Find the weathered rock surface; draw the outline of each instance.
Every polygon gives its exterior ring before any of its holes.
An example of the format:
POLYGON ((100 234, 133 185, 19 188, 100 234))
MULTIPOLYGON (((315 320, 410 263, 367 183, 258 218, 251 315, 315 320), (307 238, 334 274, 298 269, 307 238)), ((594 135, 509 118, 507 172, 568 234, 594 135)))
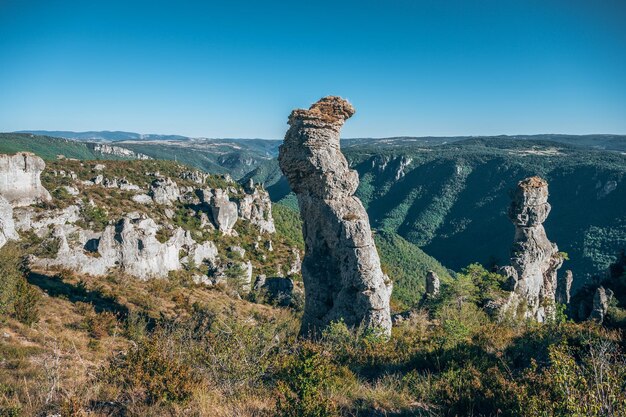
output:
POLYGON ((238 218, 238 208, 236 203, 229 200, 229 196, 227 191, 220 189, 214 189, 209 192, 210 197, 208 201, 211 211, 212 218, 217 229, 226 234, 230 234, 238 218))
POLYGON ((281 306, 289 306, 292 302, 295 287, 292 278, 275 277, 267 278, 264 275, 259 277, 258 276, 254 286, 256 290, 266 291, 265 292, 270 302, 273 302, 281 306), (262 281, 258 280, 262 276, 262 281))
POLYGON ((23 152, 12 155, 0 155, 0 194, 14 207, 26 206, 44 201, 48 201, 52 198, 49 193, 41 184, 40 176, 45 167, 44 161, 40 158, 30 153, 23 152))
POLYGON ((571 270, 566 270, 564 274, 559 276, 558 279, 556 295, 556 302, 563 304, 569 304, 571 297, 571 289, 573 281, 573 274, 571 270))
POLYGON ((557 270, 561 267, 563 260, 558 251, 557 245, 549 241, 546 235, 543 223, 550 213, 551 207, 548 201, 548 184, 544 179, 535 176, 520 181, 512 195, 512 202, 507 214, 515 226, 515 232, 514 241, 511 253, 511 265, 501 270, 509 279, 509 288, 513 293, 509 305, 516 308, 522 303, 527 306, 526 317, 533 317, 541 322, 554 313, 555 296, 557 285, 557 270))
POLYGON ((158 178, 153 181, 149 194, 152 198, 156 204, 170 205, 180 197, 180 191, 178 185, 174 181, 169 178, 158 178))
POLYGON ((437 274, 433 271, 428 271, 426 277, 425 294, 423 295, 427 298, 435 298, 439 295, 440 291, 440 280, 437 274))
POLYGON ((593 303, 592 310, 589 316, 589 320, 595 321, 600 324, 603 323, 605 317, 608 311, 609 305, 612 299, 614 294, 612 290, 611 290, 601 286, 597 288, 593 298, 593 303))
POLYGON ((339 134, 344 122, 354 114, 354 108, 346 101, 338 97, 325 97, 306 110, 299 109, 292 112, 289 118, 289 128, 279 152, 279 164, 291 187, 297 196, 303 223, 305 246, 302 273, 305 286, 305 306, 301 333, 315 335, 331 322, 342 319, 349 326, 364 326, 377 329, 388 335, 392 329, 389 304, 392 287, 390 280, 382 272, 379 258, 371 233, 368 217, 362 204, 354 194, 358 185, 358 173, 350 168, 340 149, 339 134))
POLYGON ((13 218, 13 209, 11 205, 5 198, 0 195, 0 248, 4 246, 9 240, 14 240, 19 238, 19 237, 15 229, 15 226, 13 218))
POLYGON ((276 230, 272 216, 271 207, 271 203, 269 195, 266 191, 254 186, 251 190, 248 186, 249 192, 245 194, 243 198, 239 202, 239 217, 249 221, 257 226, 262 233, 275 233, 276 230))
POLYGON ((114 225, 107 226, 103 233, 95 233, 67 224, 55 226, 53 234, 59 243, 59 252, 54 259, 35 259, 34 263, 43 267, 60 266, 97 276, 106 274, 110 268, 117 267, 130 275, 143 279, 167 277, 168 273, 182 268, 181 251, 187 255, 187 263, 191 258, 197 265, 205 261, 213 262, 217 256, 217 249, 212 242, 196 243, 189 234, 178 227, 166 242, 162 243, 156 237, 159 226, 150 218, 138 213, 130 213, 114 225), (73 238, 69 239, 70 234, 73 238))

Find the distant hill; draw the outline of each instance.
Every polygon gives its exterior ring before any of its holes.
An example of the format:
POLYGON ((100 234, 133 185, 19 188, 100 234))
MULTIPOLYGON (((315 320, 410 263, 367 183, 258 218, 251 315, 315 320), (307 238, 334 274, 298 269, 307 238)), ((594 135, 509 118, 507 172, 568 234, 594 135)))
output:
POLYGON ((55 137, 85 141, 95 142, 104 141, 137 140, 183 140, 188 138, 184 136, 176 135, 142 134, 132 132, 116 131, 88 131, 84 132, 62 131, 32 130, 17 131, 16 133, 28 133, 37 135, 55 137))
POLYGON ((108 159, 120 159, 118 156, 103 154, 94 150, 95 146, 93 144, 60 138, 22 133, 0 133, 0 153, 13 153, 25 151, 34 153, 47 160, 55 160, 59 154, 69 158, 85 160, 108 159))
MULTIPOLYGON (((173 160, 198 168, 213 174, 230 174, 233 178, 238 179, 265 162, 275 157, 278 151, 279 141, 256 139, 149 139, 144 137, 143 139, 123 140, 117 140, 108 144, 156 159, 173 160)), ((94 141, 59 138, 28 133, 2 133, 0 137, 0 152, 6 152, 29 151, 35 153, 45 159, 55 159, 57 155, 61 154, 69 158, 84 159, 110 159, 114 156, 95 150, 102 141, 94 141)), ((108 132, 116 134, 124 132, 108 132)))

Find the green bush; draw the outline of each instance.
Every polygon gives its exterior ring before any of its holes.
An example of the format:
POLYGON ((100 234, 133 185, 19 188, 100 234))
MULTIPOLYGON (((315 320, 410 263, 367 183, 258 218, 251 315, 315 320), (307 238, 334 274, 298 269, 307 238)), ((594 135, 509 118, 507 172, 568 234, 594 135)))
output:
POLYGON ((26 279, 26 267, 21 253, 17 244, 10 242, 0 249, 0 317, 12 317, 25 324, 30 325, 38 321, 39 316, 38 307, 41 297, 38 291, 29 284, 26 279))
POLYGON ((168 339, 164 334, 157 332, 149 337, 142 339, 124 355, 112 360, 107 372, 109 380, 121 386, 123 392, 131 398, 144 398, 149 405, 159 402, 168 402, 183 403, 190 399, 194 388, 198 385, 199 381, 197 376, 189 365, 183 362, 168 344, 168 339))
POLYGON ((326 417, 336 415, 336 408, 324 391, 333 377, 332 372, 333 367, 328 357, 323 354, 316 345, 304 343, 298 350, 288 364, 278 384, 279 397, 277 403, 277 414, 283 417, 326 417))

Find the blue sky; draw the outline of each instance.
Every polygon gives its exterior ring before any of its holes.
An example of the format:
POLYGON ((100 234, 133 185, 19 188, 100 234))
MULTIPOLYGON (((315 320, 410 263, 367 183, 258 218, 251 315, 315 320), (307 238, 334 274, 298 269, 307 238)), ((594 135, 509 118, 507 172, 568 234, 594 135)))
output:
POLYGON ((0 132, 27 129, 70 130, 118 130, 211 137, 248 137, 283 138, 288 113, 294 107, 305 107, 326 94, 340 95, 349 99, 358 111, 343 131, 345 137, 559 133, 626 133, 626 0, 580 0, 356 1, 166 1, 98 0, 70 1, 0 0, 0 132))

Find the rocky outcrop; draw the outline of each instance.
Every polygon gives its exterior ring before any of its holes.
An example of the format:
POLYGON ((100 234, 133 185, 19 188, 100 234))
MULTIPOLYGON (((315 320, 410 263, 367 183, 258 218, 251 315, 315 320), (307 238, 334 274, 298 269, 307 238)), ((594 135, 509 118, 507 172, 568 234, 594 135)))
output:
POLYGON ((270 302, 275 303, 281 306, 288 306, 292 304, 295 288, 294 282, 291 278, 277 277, 266 278, 264 274, 256 278, 254 286, 255 290, 264 292, 270 302))
POLYGON ((430 270, 427 272, 426 279, 425 293, 424 296, 426 298, 435 298, 439 295, 440 291, 440 280, 437 274, 434 271, 430 270))
POLYGON ((503 272, 508 278, 508 289, 514 292, 508 305, 516 309, 521 304, 526 305, 526 317, 533 317, 541 322, 554 313, 555 296, 557 285, 557 271, 563 263, 563 257, 559 254, 557 245, 549 241, 542 223, 547 219, 551 209, 548 199, 548 184, 544 179, 535 176, 520 181, 512 195, 512 202, 508 212, 508 216, 515 226, 514 242, 511 253, 511 265, 503 268, 503 272))
POLYGON ((239 217, 250 222, 258 227, 262 233, 275 233, 276 229, 274 223, 271 210, 271 201, 268 192, 257 187, 252 187, 252 189, 248 188, 247 192, 239 202, 238 213, 239 211, 239 217))
POLYGON ((349 169, 346 159, 340 150, 339 134, 344 122, 354 114, 354 108, 346 101, 338 97, 325 97, 306 110, 299 109, 292 112, 289 118, 289 128, 279 152, 279 164, 291 187, 297 196, 303 223, 303 233, 305 241, 305 253, 302 266, 302 274, 305 286, 305 306, 301 330, 302 334, 315 336, 332 321, 342 320, 349 326, 365 326, 389 335, 391 330, 391 321, 389 304, 392 287, 390 280, 382 272, 379 258, 371 233, 368 216, 360 201, 354 194, 359 183, 357 172, 349 169))
POLYGON ((41 184, 40 176, 45 167, 44 161, 40 158, 30 153, 23 152, 12 155, 0 155, 0 194, 14 207, 26 206, 44 201, 48 201, 52 198, 49 193, 41 184))
POLYGON ((110 145, 106 144, 95 144, 93 149, 97 152, 121 157, 132 158, 143 160, 149 160, 153 158, 141 153, 137 153, 129 149, 117 146, 110 145))
POLYGON ((170 205, 180 197, 180 191, 178 185, 173 181, 169 178, 158 178, 153 181, 151 186, 149 194, 152 198, 156 204, 170 205))
POLYGON ((13 218, 13 209, 10 203, 4 198, 0 195, 0 248, 4 246, 9 240, 14 240, 18 238, 13 218))
POLYGON ((178 270, 192 259, 197 266, 205 261, 213 262, 217 256, 217 249, 212 242, 196 243, 187 232, 180 228, 176 229, 168 240, 162 243, 157 238, 157 232, 160 228, 150 217, 137 213, 130 213, 114 225, 107 226, 103 233, 96 233, 68 224, 54 226, 53 236, 58 240, 59 250, 55 258, 49 259, 33 259, 35 265, 45 267, 60 266, 92 275, 105 275, 112 268, 118 268, 128 274, 143 279, 167 277, 170 271, 178 270))
MULTIPOLYGON (((227 191, 220 189, 214 189, 209 191, 208 203, 211 210, 211 215, 216 228, 225 234, 231 234, 234 226, 238 218, 238 208, 236 203, 229 200, 229 196, 227 191)), ((205 202, 206 200, 206 193, 205 194, 205 202)))
POLYGON ((614 294, 612 290, 600 286, 596 290, 594 294, 593 301, 592 310, 589 316, 589 320, 602 324, 606 315, 608 311, 609 305, 612 299, 614 294))
POLYGON ((573 281, 573 274, 571 270, 566 270, 564 274, 559 276, 558 279, 556 295, 556 301, 561 304, 569 304, 571 299, 571 289, 573 281))

